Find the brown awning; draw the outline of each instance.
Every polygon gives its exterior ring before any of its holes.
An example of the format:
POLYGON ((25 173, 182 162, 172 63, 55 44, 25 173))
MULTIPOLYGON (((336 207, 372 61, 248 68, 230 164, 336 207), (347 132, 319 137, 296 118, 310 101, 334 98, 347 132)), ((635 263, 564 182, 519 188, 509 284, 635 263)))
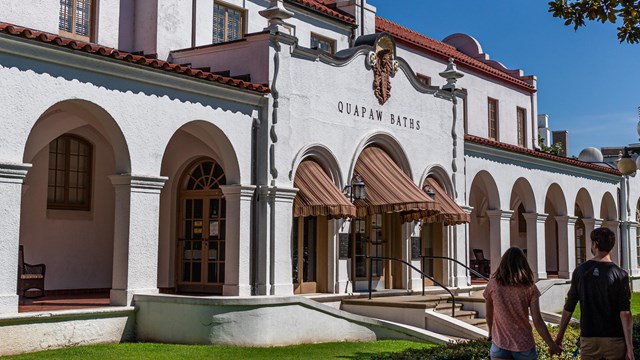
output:
POLYGON ((359 174, 366 186, 365 191, 365 200, 356 200, 357 213, 358 217, 374 214, 393 212, 400 212, 404 214, 419 214, 420 218, 432 215, 438 212, 438 206, 431 198, 418 188, 415 184, 383 150, 377 147, 367 147, 361 154, 355 166, 355 173, 359 174))
MULTIPOLYGON (((421 220, 428 223, 443 223, 446 225, 455 225, 470 222, 470 217, 446 192, 433 178, 427 178, 424 184, 431 187, 435 193, 435 200, 439 205, 441 212, 437 214, 425 217, 421 220)), ((420 219, 412 215, 412 220, 418 220, 420 219)))
POLYGON ((354 205, 350 203, 324 171, 318 163, 312 160, 305 160, 298 167, 294 181, 294 186, 299 189, 294 200, 294 217, 321 216, 327 216, 331 218, 336 218, 355 217, 356 209, 354 205))

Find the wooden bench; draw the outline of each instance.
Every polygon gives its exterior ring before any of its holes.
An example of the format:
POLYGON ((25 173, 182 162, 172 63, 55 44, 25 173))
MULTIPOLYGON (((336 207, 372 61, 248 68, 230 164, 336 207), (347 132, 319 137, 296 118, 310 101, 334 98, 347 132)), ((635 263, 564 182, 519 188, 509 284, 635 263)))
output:
POLYGON ((45 264, 32 265, 24 262, 24 252, 23 245, 19 245, 19 257, 18 280, 18 290, 20 295, 26 298, 34 298, 43 297, 45 294, 45 287, 44 285, 46 268, 45 264), (37 296, 27 296, 27 291, 31 290, 36 288, 41 293, 37 296))

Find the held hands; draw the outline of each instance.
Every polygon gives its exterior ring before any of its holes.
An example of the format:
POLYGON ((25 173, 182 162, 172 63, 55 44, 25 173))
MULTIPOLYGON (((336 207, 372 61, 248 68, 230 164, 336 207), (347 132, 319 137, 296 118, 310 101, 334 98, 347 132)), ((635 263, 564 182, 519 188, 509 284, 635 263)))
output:
POLYGON ((562 353, 563 349, 556 343, 552 343, 549 347, 549 354, 552 355, 558 355, 562 353))

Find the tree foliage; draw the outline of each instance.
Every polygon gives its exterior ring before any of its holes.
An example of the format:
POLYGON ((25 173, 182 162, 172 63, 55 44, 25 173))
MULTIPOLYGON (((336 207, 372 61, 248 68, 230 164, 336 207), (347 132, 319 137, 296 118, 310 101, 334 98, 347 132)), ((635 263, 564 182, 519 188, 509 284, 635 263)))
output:
POLYGON ((539 135, 538 136, 538 142, 539 150, 543 152, 558 156, 562 156, 561 154, 563 149, 562 144, 563 143, 557 142, 555 143, 550 146, 546 146, 543 138, 539 135))
POLYGON ((617 36, 620 42, 625 42, 633 44, 640 42, 640 0, 554 0, 549 3, 549 10, 554 16, 565 20, 565 25, 573 25, 575 30, 585 25, 585 21, 598 21, 602 23, 608 22, 619 25, 617 36))

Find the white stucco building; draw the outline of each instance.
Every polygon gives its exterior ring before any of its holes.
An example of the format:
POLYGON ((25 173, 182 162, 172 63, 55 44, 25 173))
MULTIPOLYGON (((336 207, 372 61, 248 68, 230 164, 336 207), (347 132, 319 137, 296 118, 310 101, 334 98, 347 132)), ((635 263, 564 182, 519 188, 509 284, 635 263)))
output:
MULTIPOLYGON (((589 258, 587 236, 594 227, 609 226, 620 238, 613 257, 634 276, 638 275, 636 216, 640 184, 610 167, 537 152, 538 118, 536 77, 492 61, 479 43, 467 34, 453 34, 439 42, 381 17, 365 0, 193 0, 98 0, 10 0, 0 7, 0 313, 18 313, 18 248, 23 245, 27 263, 46 263, 45 291, 108 290, 113 305, 131 305, 135 294, 192 293, 231 296, 270 296, 312 293, 342 294, 366 290, 370 273, 376 289, 419 289, 422 276, 397 260, 366 264, 367 256, 391 257, 422 268, 420 255, 451 257, 471 266, 479 266, 473 251, 481 250, 494 270, 502 253, 512 245, 523 247, 538 279, 569 279, 577 264, 589 258), (343 193, 355 179, 364 181, 366 199, 353 199, 343 193)), ((446 287, 468 287, 473 279, 465 268, 448 261, 435 261, 422 269, 446 287)))

